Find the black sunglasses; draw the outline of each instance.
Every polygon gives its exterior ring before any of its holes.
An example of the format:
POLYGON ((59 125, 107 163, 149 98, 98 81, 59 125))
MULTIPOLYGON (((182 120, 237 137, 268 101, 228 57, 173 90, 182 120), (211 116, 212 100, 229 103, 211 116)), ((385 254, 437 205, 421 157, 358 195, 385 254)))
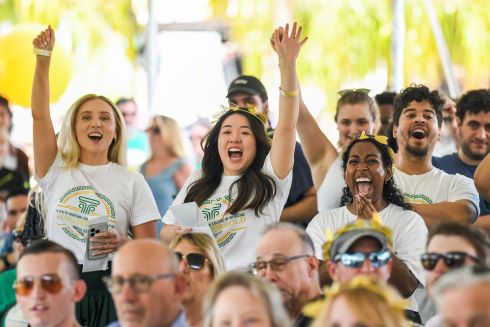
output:
POLYGON ((150 127, 145 130, 148 132, 150 132, 155 135, 158 134, 160 134, 160 128, 156 126, 152 127, 150 127))
POLYGON ((203 267, 207 259, 203 254, 197 253, 189 253, 186 255, 181 254, 183 253, 178 252, 174 252, 179 262, 183 261, 185 259, 190 269, 195 270, 201 270, 203 267))
POLYGON ((459 268, 463 266, 467 258, 471 259, 477 263, 479 263, 479 259, 476 257, 464 252, 449 252, 444 254, 436 253, 425 253, 421 255, 421 263, 425 270, 432 271, 435 267, 440 259, 443 259, 446 266, 450 269, 459 268))

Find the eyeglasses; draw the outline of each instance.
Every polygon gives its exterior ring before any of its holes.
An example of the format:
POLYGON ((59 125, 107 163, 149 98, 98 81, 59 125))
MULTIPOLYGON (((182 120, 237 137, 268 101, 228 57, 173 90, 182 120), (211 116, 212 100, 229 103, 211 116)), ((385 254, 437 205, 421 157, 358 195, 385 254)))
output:
POLYGON ((378 252, 364 253, 359 252, 353 253, 349 253, 337 254, 334 258, 334 262, 342 262, 343 265, 350 268, 361 268, 363 265, 366 259, 370 261, 371 265, 375 268, 379 268, 386 265, 390 261, 391 257, 391 252, 388 250, 382 250, 378 252))
POLYGON ((112 276, 114 277, 106 276, 102 278, 102 279, 110 293, 117 294, 121 292, 123 288, 125 283, 128 283, 131 290, 137 293, 143 293, 148 292, 154 282, 160 279, 176 278, 176 273, 166 273, 164 274, 149 275, 139 274, 134 274, 127 278, 120 276, 112 276))
POLYGON ((342 97, 343 96, 349 93, 359 93, 367 95, 369 94, 371 90, 367 88, 350 88, 352 89, 347 89, 338 91, 337 94, 342 97))
POLYGON ((160 128, 156 126, 154 127, 150 127, 145 130, 148 132, 150 132, 155 135, 160 134, 160 128))
POLYGON ((203 254, 197 253, 188 253, 187 255, 183 255, 183 254, 179 252, 175 252, 175 256, 176 255, 179 262, 183 261, 185 259, 190 269, 194 270, 198 270, 202 269, 207 259, 203 254))
POLYGON ((28 276, 18 280, 14 283, 13 287, 17 295, 22 296, 28 296, 34 288, 36 278, 39 279, 43 290, 51 294, 56 294, 60 292, 63 287, 63 284, 61 279, 58 275, 54 274, 45 274, 38 278, 32 276, 28 276))
POLYGON ((436 253, 425 253, 421 255, 421 263, 425 270, 432 271, 435 267, 440 259, 443 259, 446 266, 451 269, 458 268, 463 266, 467 258, 471 259, 477 263, 479 263, 479 259, 476 257, 464 252, 449 252, 444 254, 436 253))
POLYGON ((311 256, 307 254, 302 255, 292 256, 279 257, 272 259, 268 261, 257 261, 249 265, 249 267, 253 274, 256 275, 266 270, 268 265, 270 265, 271 270, 276 271, 283 271, 286 267, 286 266, 290 261, 311 256))

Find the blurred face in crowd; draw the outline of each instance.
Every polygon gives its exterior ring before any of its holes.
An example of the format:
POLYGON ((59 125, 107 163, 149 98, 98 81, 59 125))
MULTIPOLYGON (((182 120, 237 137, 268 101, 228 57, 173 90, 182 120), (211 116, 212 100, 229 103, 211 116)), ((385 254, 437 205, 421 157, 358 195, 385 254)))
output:
POLYGON ((440 305, 440 312, 442 316, 442 326, 446 327, 477 327, 490 326, 490 282, 486 281, 463 287, 447 290, 442 297, 440 305))
POLYGON ((26 212, 28 205, 28 199, 27 195, 19 194, 20 195, 13 196, 9 198, 6 203, 7 209, 7 216, 6 225, 9 230, 13 230, 19 218, 22 214, 26 212))
POLYGON ((212 327, 239 327, 243 326, 258 327, 272 327, 271 319, 267 310, 268 305, 261 299, 252 293, 249 289, 242 286, 229 286, 218 295, 215 302, 212 323, 212 327))
POLYGON ((344 151, 349 144, 350 144, 355 136, 360 135, 364 130, 368 135, 374 134, 375 124, 369 109, 369 104, 365 103, 359 103, 357 104, 344 104, 339 107, 337 119, 337 128, 339 132, 339 143, 344 151))
POLYGON ((471 160, 480 161, 489 153, 490 149, 490 112, 485 113, 483 111, 477 114, 474 114, 467 112, 463 121, 461 122, 458 118, 458 133, 461 149, 464 155, 471 160))
POLYGON ((3 162, 8 154, 9 150, 9 144, 8 133, 7 129, 3 128, 0 128, 0 163, 3 164, 3 162))
POLYGON ((379 135, 389 136, 389 133, 392 133, 393 119, 393 105, 389 104, 385 104, 383 105, 379 105, 378 107, 380 116, 380 120, 381 126, 378 132, 379 135))
POLYGON ((407 107, 402 110, 399 121, 399 125, 394 127, 393 134, 398 143, 400 150, 413 156, 419 158, 424 158, 428 156, 431 156, 439 136, 439 131, 437 118, 435 110, 429 102, 425 101, 420 102, 412 101, 407 107))
POLYGON ((10 128, 11 124, 11 119, 7 108, 4 106, 0 104, 0 128, 4 128, 7 130, 10 128))
POLYGON ((204 252, 202 250, 195 246, 187 240, 181 240, 173 249, 174 253, 179 253, 182 258, 180 265, 180 269, 185 277, 187 289, 183 299, 184 303, 202 299, 209 288, 213 280, 213 276, 211 262, 206 258, 202 267, 203 268, 198 269, 191 264, 190 265, 188 255, 193 254, 200 254, 204 256, 204 252))
POLYGON ((254 160, 256 153, 256 138, 251 127, 248 119, 243 114, 235 113, 230 115, 223 121, 218 138, 218 147, 219 155, 224 167, 224 175, 235 176, 243 174, 248 168, 254 160))
POLYGON ((368 327, 363 324, 360 324, 357 320, 355 315, 350 308, 345 296, 338 296, 332 303, 329 312, 325 326, 332 327, 368 327))
POLYGON ((168 326, 177 318, 185 288, 182 276, 178 275, 176 267, 172 269, 168 256, 175 256, 162 244, 147 240, 134 240, 125 244, 116 254, 113 265, 112 278, 115 281, 125 280, 125 283, 117 282, 118 288, 111 291, 116 308, 119 322, 125 327, 144 327, 168 326), (134 285, 129 286, 128 279, 135 279, 134 285), (165 275, 169 277, 155 278, 159 275, 165 275), (148 252, 152 257, 150 261, 148 258, 148 252))
POLYGON ((308 251, 305 250, 302 242, 294 231, 285 229, 279 229, 267 232, 261 239, 256 249, 256 254, 257 258, 256 263, 270 261, 264 269, 257 269, 257 275, 262 278, 266 279, 277 287, 281 293, 286 309, 291 311, 298 305, 302 306, 305 303, 297 303, 308 299, 304 299, 304 295, 306 291, 312 289, 311 283, 314 282, 313 276, 318 275, 318 260, 312 255, 312 250, 308 251), (304 256, 291 260, 287 261, 287 257, 292 257, 294 256, 304 256))
POLYGON ((125 123, 127 128, 130 129, 134 127, 136 127, 137 121, 137 110, 138 112, 137 105, 132 101, 128 101, 118 106, 119 107, 124 118, 125 123))
MULTIPOLYGON (((427 249, 427 253, 446 254, 452 252, 466 253, 477 258, 477 253, 473 246, 465 239, 461 237, 453 235, 435 235, 428 244, 427 249)), ((432 270, 426 270, 427 287, 429 291, 437 280, 450 269, 442 259, 440 259, 432 270)), ((474 260, 468 257, 464 258, 464 265, 471 265, 476 264, 474 260)))
MULTIPOLYGON (((327 263, 327 267, 329 274, 335 282, 348 282, 356 276, 359 275, 367 275, 380 282, 387 282, 391 274, 392 262, 391 260, 386 264, 379 267, 374 267, 370 260, 366 258, 362 266, 358 268, 346 266, 341 261, 335 262, 330 259, 327 263)), ((365 254, 382 251, 381 245, 377 240, 371 237, 363 237, 355 242, 346 253, 355 253, 359 252, 365 254)))
POLYGON ((191 140, 193 150, 199 158, 202 158, 203 154, 203 149, 201 146, 201 142, 204 137, 205 137, 209 130, 210 129, 200 124, 196 124, 191 127, 191 128, 189 132, 190 142, 191 140))
POLYGON ((30 326, 37 327, 44 327, 67 326, 73 324, 75 317, 75 303, 83 298, 85 291, 85 285, 83 281, 75 281, 73 269, 69 264, 64 254, 60 253, 43 253, 36 255, 32 254, 22 257, 17 266, 16 300, 19 305, 30 326))

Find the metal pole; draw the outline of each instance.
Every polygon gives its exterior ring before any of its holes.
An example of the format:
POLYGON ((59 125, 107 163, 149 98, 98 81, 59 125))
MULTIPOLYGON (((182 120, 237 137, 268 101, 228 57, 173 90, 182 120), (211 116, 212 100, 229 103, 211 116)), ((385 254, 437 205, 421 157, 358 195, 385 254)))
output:
POLYGON ((405 35, 405 27, 404 4, 404 0, 393 0, 393 31, 391 43, 391 56, 392 60, 391 79, 391 83, 390 90, 393 91, 398 92, 404 87, 404 57, 405 35))
POLYGON ((155 87, 157 70, 156 49, 157 23, 156 24, 154 9, 155 11, 155 5, 154 0, 148 0, 148 23, 147 32, 148 30, 147 38, 146 47, 148 88, 148 111, 150 116, 155 112, 154 108, 155 96, 155 87))
POLYGON ((451 98, 455 99, 460 95, 460 91, 459 86, 455 78, 453 73, 451 60, 449 52, 446 41, 444 36, 432 2, 431 0, 424 0, 427 7, 427 11, 432 30, 436 43, 442 66, 447 84, 449 93, 451 98))

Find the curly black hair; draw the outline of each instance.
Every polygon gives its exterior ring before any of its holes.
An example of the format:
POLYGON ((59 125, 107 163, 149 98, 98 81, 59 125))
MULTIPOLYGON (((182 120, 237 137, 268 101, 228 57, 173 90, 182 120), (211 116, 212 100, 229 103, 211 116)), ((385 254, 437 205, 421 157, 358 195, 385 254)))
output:
POLYGON ((456 107, 457 107, 456 115, 462 122, 468 112, 472 114, 478 114, 481 112, 486 113, 490 112, 490 89, 478 89, 469 91, 462 96, 457 103, 456 107))
POLYGON ((442 113, 445 100, 436 89, 431 91, 426 85, 419 85, 413 84, 403 90, 396 96, 394 101, 393 122, 395 126, 398 126, 400 118, 402 112, 412 101, 421 102, 425 101, 430 103, 435 111, 437 117, 438 123, 438 127, 441 128, 442 124, 442 113))
MULTIPOLYGON (((390 154, 388 145, 382 144, 377 141, 372 137, 362 139, 355 139, 352 143, 351 142, 342 156, 342 167, 345 173, 349 156, 354 145, 361 142, 371 142, 380 150, 384 168, 393 167, 393 160, 390 154)), ((407 210, 411 210, 412 206, 408 203, 405 202, 403 196, 400 191, 395 185, 393 178, 388 179, 383 186, 383 199, 388 202, 401 207, 407 210)), ((341 206, 347 205, 353 202, 353 196, 351 191, 348 186, 344 187, 341 199, 341 206)))

